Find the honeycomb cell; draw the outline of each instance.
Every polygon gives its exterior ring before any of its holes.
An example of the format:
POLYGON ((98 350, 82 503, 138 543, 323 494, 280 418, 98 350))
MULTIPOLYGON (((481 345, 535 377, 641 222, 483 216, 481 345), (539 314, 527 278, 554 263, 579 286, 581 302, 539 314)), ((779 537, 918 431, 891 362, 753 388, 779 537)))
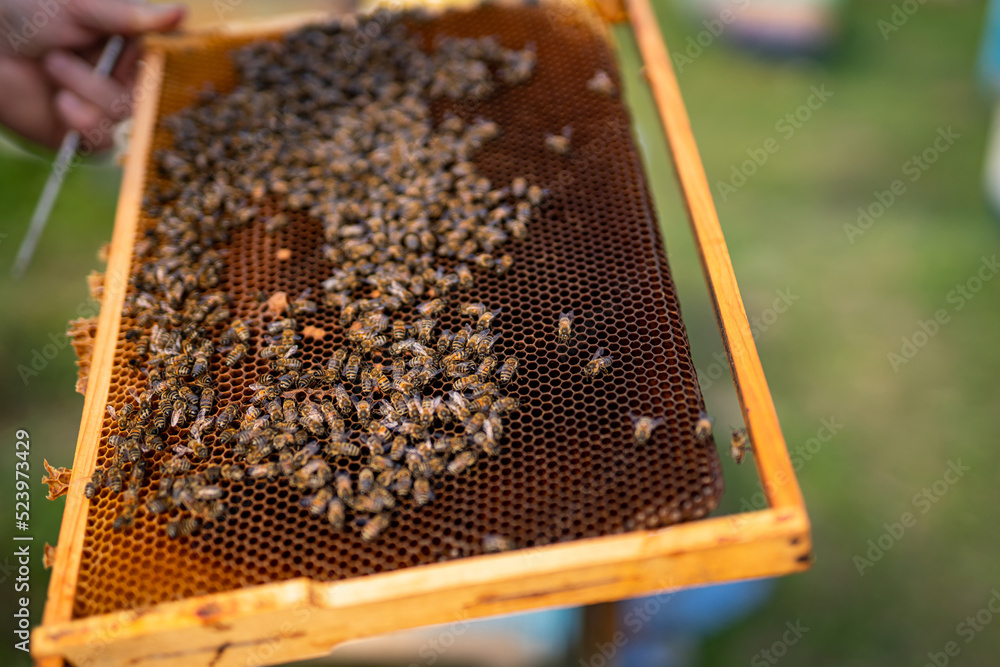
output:
MULTIPOLYGON (((474 155, 477 170, 497 184, 521 175, 549 190, 525 241, 505 245, 515 262, 507 276, 479 275, 467 299, 501 306, 503 336, 496 348, 501 358, 516 351, 523 363, 509 392, 519 398, 523 408, 509 417, 503 454, 460 476, 435 479, 431 505, 398 507, 392 525, 374 542, 364 543, 355 529, 336 530, 300 509, 298 490, 264 481, 227 485, 229 512, 194 535, 170 541, 163 530, 177 512, 137 520, 132 530, 117 534, 111 527, 121 508, 121 496, 102 489, 91 501, 74 606, 75 619, 303 576, 330 581, 482 554, 484 536, 498 533, 522 548, 657 527, 703 517, 716 506, 723 487, 715 445, 693 436, 702 403, 678 302, 626 109, 619 99, 593 94, 585 85, 598 69, 608 72, 617 90, 621 85, 607 35, 590 20, 580 20, 544 7, 488 7, 409 24, 428 47, 438 35, 469 37, 495 35, 506 49, 535 44, 539 63, 532 80, 473 103, 436 101, 431 110, 438 121, 449 111, 470 122, 479 116, 497 122, 503 134, 474 155), (635 445, 628 413, 668 417, 644 447, 635 445), (611 374, 587 381, 580 371, 599 346, 616 358, 611 374), (566 158, 544 150, 544 136, 569 125, 573 128, 571 153, 566 158), (575 312, 574 339, 562 346, 555 337, 556 318, 568 308, 575 312)), ((296 295, 328 278, 333 269, 321 251, 321 223, 302 212, 271 236, 257 224, 232 231, 221 289, 233 296, 232 312, 251 326, 251 345, 259 350, 266 321, 257 293, 296 295), (291 259, 278 260, 277 250, 290 249, 291 259)), ((160 118, 192 104, 207 81, 224 93, 236 83, 227 53, 248 39, 215 35, 201 48, 169 52, 158 111, 160 118)), ((124 317, 117 343, 108 401, 118 409, 130 400, 129 388, 142 389, 143 376, 126 362, 136 347, 125 335, 136 323, 124 317)), ((326 332, 319 340, 303 340, 303 360, 318 365, 344 343, 344 330, 323 306, 303 322, 326 332)), ((258 359, 220 374, 217 402, 248 400, 253 380, 267 365, 258 359)), ((172 431, 164 437, 165 451, 151 454, 145 491, 159 484, 159 465, 182 440, 172 431)), ((96 464, 106 466, 114 454, 105 443, 115 427, 107 416, 96 464)), ((213 463, 224 463, 228 450, 208 437, 213 463)), ((170 145, 169 132, 158 123, 153 150, 170 145)), ((142 216, 136 241, 157 221, 142 216)), ((459 321, 446 314, 440 327, 454 327, 459 321)), ((150 168, 146 183, 156 183, 161 176, 150 168)), ((221 355, 213 355, 211 366, 220 367, 221 355)))

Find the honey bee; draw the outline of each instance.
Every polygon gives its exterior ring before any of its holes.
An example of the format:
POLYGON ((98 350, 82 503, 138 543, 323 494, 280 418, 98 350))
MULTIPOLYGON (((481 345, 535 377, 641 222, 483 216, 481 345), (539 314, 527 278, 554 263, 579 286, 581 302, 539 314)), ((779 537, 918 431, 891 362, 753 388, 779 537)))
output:
MULTIPOLYGON (((508 225, 511 235, 515 240, 521 241, 527 238, 528 234, 528 228, 525 222, 520 219, 516 219, 509 222, 508 225)), ((503 263, 507 264, 504 258, 510 257, 509 255, 505 255, 502 259, 503 263)), ((510 268, 508 265, 504 270, 505 273, 510 268)), ((510 264, 512 265, 513 261, 511 257, 510 264)))
POLYGON ((230 403, 217 415, 215 424, 217 431, 221 432, 227 428, 234 420, 238 416, 239 410, 239 406, 234 403, 230 403))
POLYGON ((467 450, 460 453, 446 466, 449 473, 456 475, 460 474, 471 466, 475 464, 476 460, 476 456, 474 452, 467 450))
POLYGON ((223 494, 223 490, 217 486, 201 486, 195 492, 195 497, 199 500, 215 500, 221 498, 223 494))
POLYGON ((595 378, 605 373, 610 372, 613 362, 613 357, 610 355, 604 356, 604 347, 600 347, 595 353, 590 361, 586 365, 584 369, 584 376, 595 378))
POLYGON ((237 364, 240 360, 244 358, 247 353, 247 346, 242 343, 236 343, 231 349, 223 361, 223 364, 231 368, 237 364))
POLYGON ((192 376, 197 377, 203 376, 208 372, 209 362, 209 355, 206 353, 200 353, 195 356, 191 372, 192 376))
POLYGON ((568 154, 570 149, 570 141, 573 129, 569 126, 565 126, 562 130, 560 134, 547 134, 545 138, 545 147, 552 152, 562 155, 568 154))
POLYGON ((396 467, 394 462, 390 459, 386 457, 378 455, 370 457, 369 465, 373 470, 381 472, 387 470, 393 469, 396 467))
POLYGON ((513 541, 508 538, 493 534, 488 534, 483 536, 482 541, 482 548, 484 553, 497 553, 511 550, 515 547, 513 541))
POLYGON ((328 381, 335 381, 339 378, 345 361, 347 357, 347 350, 344 348, 340 348, 335 350, 327 366, 327 375, 328 381))
POLYGON ((199 398, 199 408, 202 414, 206 414, 210 413, 214 404, 215 392, 213 388, 209 387, 205 387, 202 391, 199 398))
POLYGON ((271 345, 261 349, 258 355, 261 359, 271 359, 279 356, 288 358, 294 356, 298 350, 298 345, 292 345, 288 346, 286 345, 279 344, 277 345, 271 345))
POLYGON ((302 368, 303 364, 302 359, 290 358, 278 358, 271 361, 271 367, 277 370, 298 371, 302 368))
POLYGON ((245 477, 245 473, 242 467, 238 464, 232 463, 234 464, 225 464, 221 466, 220 473, 222 478, 230 481, 237 482, 243 481, 245 477))
POLYGON ((133 462, 133 467, 130 475, 131 483, 137 485, 141 483, 145 477, 147 466, 146 461, 141 459, 133 462))
POLYGON ((425 318, 429 318, 437 315, 444 310, 445 304, 443 300, 439 298, 436 298, 429 301, 423 302, 417 306, 417 312, 425 318))
POLYGON ((645 445, 649 440, 653 431, 665 422, 665 418, 653 418, 635 415, 630 413, 630 418, 633 424, 635 441, 638 445, 645 445))
POLYGON ((616 93, 615 87, 609 75, 603 70, 597 70, 592 78, 588 80, 587 85, 588 90, 598 93, 607 97, 613 97, 616 93))
POLYGON ((482 383, 478 375, 469 375, 455 379, 452 383, 453 387, 456 391, 464 391, 476 385, 482 383))
POLYGON ((459 284, 462 289, 470 289, 474 280, 471 272, 467 265, 462 262, 455 267, 456 274, 458 278, 459 284))
POLYGON ((354 407, 356 411, 358 420, 362 425, 366 425, 371 419, 371 407, 372 405, 371 396, 358 398, 356 396, 353 400, 354 407))
MULTIPOLYGON (((484 335, 477 344, 476 349, 476 354, 480 357, 490 354, 497 341, 501 338, 502 334, 498 333, 493 336, 484 335)), ((488 334, 490 332, 487 331, 484 333, 488 334)))
POLYGON ((399 342, 405 340, 409 335, 410 325, 400 320, 398 320, 393 322, 392 327, 392 340, 395 342, 399 342))
POLYGON ((320 403, 320 410, 327 425, 330 432, 344 432, 344 423, 337 412, 333 403, 327 398, 320 403))
POLYGON ((573 311, 569 310, 560 314, 557 327, 557 339, 562 344, 568 344, 572 338, 572 331, 573 311))
POLYGON ((344 367, 344 377, 348 380, 352 382, 356 381, 359 371, 361 363, 361 358, 359 354, 355 353, 351 353, 344 367))
POLYGON ((695 436, 700 440, 707 440, 712 438, 712 429, 714 421, 714 418, 709 417, 704 411, 701 411, 695 428, 695 436))
POLYGON ((528 188, 527 195, 528 201, 533 205, 538 206, 543 200, 546 193, 540 186, 533 185, 528 188))
POLYGON ((353 458, 355 458, 361 455, 361 448, 349 439, 349 433, 341 432, 332 432, 329 437, 328 446, 328 452, 333 455, 337 456, 341 455, 353 458))
POLYGON ((93 473, 89 482, 85 486, 84 492, 86 497, 91 500, 104 483, 104 473, 102 470, 98 469, 93 473))
POLYGON ((377 538, 388 526, 390 522, 389 517, 385 514, 376 514, 366 521, 360 535, 365 542, 370 542, 377 538))
POLYGON ((116 466, 111 466, 106 473, 106 486, 116 493, 120 493, 122 489, 123 481, 122 471, 116 466))
POLYGON ((166 529, 168 537, 174 539, 181 537, 189 536, 197 533, 201 526, 201 519, 197 517, 186 517, 175 521, 168 522, 166 529))
POLYGON ((463 423, 466 434, 471 434, 475 433, 481 429, 487 418, 485 414, 481 413, 474 413, 470 418, 463 423))
POLYGON ((390 474, 392 475, 389 485, 391 491, 401 497, 408 495, 413 487, 413 477, 407 468, 400 468, 390 474))
POLYGON ((473 411, 482 412, 489 410, 493 402, 493 397, 489 395, 484 395, 478 397, 471 401, 470 407, 473 411))
POLYGON ((514 261, 512 256, 508 254, 503 254, 496 262, 494 266, 494 270, 497 275, 504 275, 512 268, 514 261))
POLYGON ((169 499, 158 497, 153 497, 148 500, 145 506, 147 511, 153 514, 162 514, 170 510, 169 499))
POLYGON ((341 471, 337 473, 334 478, 335 484, 336 496, 347 503, 353 498, 353 485, 349 473, 341 471))
POLYGON ((418 477, 413 480, 412 492, 414 503, 418 506, 422 506, 428 504, 433 498, 433 492, 431 488, 430 481, 425 477, 418 477))
POLYGON ((342 415, 348 415, 354 411, 354 397, 345 389, 343 385, 336 385, 334 392, 334 396, 336 403, 338 409, 342 415))
POLYGON ((389 458, 393 461, 400 461, 404 456, 408 442, 407 438, 401 435, 394 438, 391 445, 389 453, 389 458))
POLYGON ((466 326, 455 333, 452 342, 452 350, 456 352, 460 352, 464 350, 472 333, 472 330, 466 326))
POLYGON ((297 323, 295 319, 290 318, 280 320, 276 320, 269 323, 266 328, 268 334, 273 335, 278 335, 287 330, 293 330, 297 328, 297 323))
POLYGON ((308 429, 314 435, 323 435, 324 417, 320 409, 313 403, 308 401, 299 406, 300 423, 308 429))
POLYGON ((430 343, 434 328, 437 323, 437 319, 427 318, 423 318, 418 321, 416 327, 417 337, 419 341, 425 344, 429 344, 430 343))
POLYGON ((476 302, 470 302, 462 305, 460 311, 463 316, 474 317, 478 319, 487 313, 487 308, 484 303, 476 302))
POLYGON ((391 391, 392 383, 382 370, 381 366, 373 366, 370 372, 374 385, 374 389, 378 391, 383 395, 387 395, 391 391))
POLYGON ((477 324, 477 331, 483 331, 489 329, 491 326, 493 321, 501 311, 501 309, 497 309, 493 311, 485 311, 478 317, 477 324))
POLYGON ((511 381, 518 367, 519 361, 516 357, 511 356, 505 360, 498 373, 498 378, 501 384, 506 384, 511 381))
POLYGON ((473 435, 473 443, 480 448, 487 456, 494 457, 498 456, 501 450, 500 444, 495 440, 491 439, 485 432, 480 432, 473 435))
POLYGON ((272 462, 259 463, 249 466, 246 471, 246 475, 253 480, 257 480, 265 478, 273 479, 277 478, 281 471, 278 463, 271 461, 272 462))
POLYGON ((134 509, 127 509, 125 510, 113 520, 113 529, 116 531, 121 531, 131 527, 134 523, 135 515, 134 509))
POLYGON ((369 430, 372 436, 377 439, 380 443, 384 443, 394 436, 391 429, 381 422, 374 422, 369 425, 369 430))
POLYGON ((734 460, 737 464, 741 463, 748 449, 749 441, 749 437, 745 427, 741 427, 732 430, 731 443, 731 453, 734 460))
POLYGON ((363 467, 359 473, 357 485, 359 494, 367 494, 371 492, 375 484, 375 473, 370 467, 363 467))
POLYGON ((231 324, 230 328, 234 337, 245 344, 250 338, 250 333, 246 324, 241 320, 234 320, 231 324))
POLYGON ((527 180, 523 177, 518 176, 514 178, 511 184, 511 193, 517 198, 521 198, 525 196, 528 187, 527 180))
POLYGON ((334 498, 334 491, 328 486, 324 486, 319 489, 312 496, 308 496, 302 499, 304 504, 312 516, 317 517, 323 515, 326 511, 329 504, 334 498))

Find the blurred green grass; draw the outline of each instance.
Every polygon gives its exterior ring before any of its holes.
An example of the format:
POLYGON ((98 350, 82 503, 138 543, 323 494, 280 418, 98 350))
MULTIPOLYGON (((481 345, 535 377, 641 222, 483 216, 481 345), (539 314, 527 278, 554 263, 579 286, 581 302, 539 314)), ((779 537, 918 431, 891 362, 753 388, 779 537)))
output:
MULTIPOLYGON (((991 281, 959 312, 946 301, 948 293, 998 250, 997 225, 982 201, 980 177, 989 105, 975 89, 974 62, 983 11, 981 3, 926 3, 886 42, 876 27, 893 2, 854 3, 847 8, 844 40, 826 62, 777 62, 758 59, 716 42, 678 75, 750 316, 763 314, 782 289, 800 298, 756 340, 789 446, 794 453, 817 434, 822 419, 832 417, 844 427, 799 469, 799 475, 813 524, 816 563, 810 572, 780 580, 773 599, 749 618, 707 641, 700 660, 703 665, 746 664, 781 637, 785 622, 799 620, 811 630, 781 658, 781 665, 850 665, 921 664, 951 640, 962 648, 957 665, 992 665, 1000 651, 1000 627, 987 626, 968 644, 956 634, 956 625, 983 607, 1000 580, 1000 516, 993 482, 1000 459, 991 437, 997 424, 1000 303, 1000 281, 991 281), (903 163, 932 144, 938 128, 952 126, 962 137, 861 236, 850 242, 843 228, 902 172, 903 163), (941 307, 952 317, 909 363, 894 372, 886 357, 941 307), (770 136, 779 139, 780 149, 725 202, 715 187, 770 136), (861 577, 853 560, 908 510, 918 521, 861 577), (781 138, 774 125, 823 83, 834 94, 791 139, 781 138), (952 459, 972 468, 924 515, 914 504, 914 495, 941 478, 952 459)), ((44 540, 55 544, 62 504, 42 501, 41 458, 70 467, 83 400, 74 391, 74 355, 68 346, 25 384, 17 372, 89 302, 83 276, 99 266, 96 251, 110 236, 120 171, 112 167, 90 165, 72 172, 26 281, 12 286, 6 273, 48 170, 46 161, 15 156, 0 157, 0 270, 0 433, 12 451, 15 429, 28 428, 32 437, 33 529, 37 565, 44 540)), ((721 345, 660 131, 628 42, 623 44, 627 83, 696 360, 720 432, 741 419, 727 375, 706 383, 721 345)), ((725 511, 735 511, 758 490, 752 464, 738 468, 727 461, 725 511)), ((661 0, 656 7, 670 48, 700 31, 661 0)), ((36 622, 44 600, 45 574, 36 566, 31 583, 36 622)), ((13 480, 13 453, 0 459, 0 475, 13 480)), ((10 619, 12 599, 0 595, 0 614, 10 619)), ((0 544, 11 544, 12 528, 1 523, 0 544)), ((14 661, 4 642, 0 662, 14 661)), ((0 508, 13 508, 5 493, 0 508)))

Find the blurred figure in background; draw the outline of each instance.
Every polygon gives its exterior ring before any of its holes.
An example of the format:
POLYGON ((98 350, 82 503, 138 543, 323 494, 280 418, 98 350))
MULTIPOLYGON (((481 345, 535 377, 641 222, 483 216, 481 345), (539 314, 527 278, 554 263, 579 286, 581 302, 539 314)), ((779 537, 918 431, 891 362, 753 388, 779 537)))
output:
POLYGON ((760 53, 781 57, 816 57, 824 55, 833 47, 839 33, 839 12, 840 0, 680 0, 680 4, 700 23, 704 30, 690 37, 684 46, 688 57, 697 57, 698 50, 708 48, 718 38, 760 53))
POLYGON ((978 66, 981 83, 987 95, 993 99, 993 116, 987 140, 983 174, 984 192, 989 206, 995 216, 1000 216, 1000 1, 991 0, 986 13, 978 66))
POLYGON ((134 39, 130 40, 111 77, 105 78, 94 74, 92 69, 108 37, 117 33, 133 38, 144 33, 167 31, 178 25, 186 12, 182 6, 134 4, 123 0, 0 0, 0 123, 33 142, 55 149, 68 129, 79 130, 86 146, 93 150, 108 148, 112 142, 111 127, 128 115, 139 50, 134 39))

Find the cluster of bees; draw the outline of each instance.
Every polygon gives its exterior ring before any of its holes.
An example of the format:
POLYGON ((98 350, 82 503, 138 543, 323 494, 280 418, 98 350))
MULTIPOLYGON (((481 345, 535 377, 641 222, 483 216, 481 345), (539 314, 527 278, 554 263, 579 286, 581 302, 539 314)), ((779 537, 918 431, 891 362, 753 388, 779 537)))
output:
MULTIPOLYGON (((103 487, 123 496, 114 529, 127 529, 141 515, 166 515, 169 537, 190 535, 229 514, 225 496, 233 485, 267 479, 293 486, 305 511, 339 529, 355 524, 366 542, 377 538, 390 524, 393 511, 406 502, 421 506, 431 502, 436 478, 471 471, 480 459, 500 454, 508 415, 518 408, 517 398, 507 394, 521 361, 501 352, 503 312, 468 297, 482 276, 504 276, 514 263, 504 246, 525 239, 546 191, 522 177, 497 185, 480 174, 471 158, 502 131, 494 122, 446 114, 436 120, 430 109, 434 99, 481 99, 531 78, 536 62, 534 49, 506 50, 493 39, 439 39, 429 54, 397 19, 363 47, 355 47, 352 31, 338 24, 305 28, 279 41, 252 44, 233 54, 239 81, 232 93, 203 92, 196 104, 163 121, 173 143, 154 155, 161 179, 149 186, 143 205, 147 228, 134 247, 134 269, 123 310, 125 358, 145 379, 122 407, 107 406, 111 421, 105 467, 96 471, 84 492, 91 498, 103 487), (304 215, 321 222, 329 276, 277 310, 239 307, 223 286, 229 244, 236 229, 256 224, 272 235, 304 215), (334 320, 345 343, 317 364, 304 334, 314 323, 334 320), (228 371, 240 373, 253 395, 221 404, 219 378, 228 371), (443 329, 442 321, 459 321, 461 326, 443 329), (155 485, 146 479, 159 466, 155 485), (171 434, 181 443, 167 448, 171 434)), ((593 380, 611 372, 614 359, 599 348, 580 372, 593 380)), ((557 343, 566 345, 573 337, 573 312, 567 310, 555 321, 557 343)), ((634 416, 636 441, 644 444, 663 420, 634 416)), ((511 549, 510 539, 488 535, 485 551, 511 549)), ((551 142, 557 152, 569 151, 570 127, 551 142)), ((607 94, 609 80, 598 76, 591 89, 607 94)))
MULTIPOLYGON (((500 454, 507 415, 518 408, 518 399, 505 393, 520 366, 517 356, 499 354, 501 312, 465 296, 481 275, 505 275, 514 262, 503 246, 524 239, 545 191, 521 178, 497 186, 479 174, 470 158, 501 131, 494 122, 447 115, 436 123, 429 108, 434 99, 484 98, 503 86, 527 82, 535 66, 534 49, 505 50, 493 39, 442 39, 426 54, 398 20, 360 50, 352 42, 353 33, 337 25, 308 27, 277 42, 255 43, 233 54, 240 81, 232 93, 203 92, 197 104, 163 121, 173 137, 172 145, 154 155, 162 179, 150 186, 143 204, 148 226, 135 247, 135 267, 123 310, 127 363, 143 373, 146 385, 121 407, 107 406, 112 423, 106 467, 95 472, 84 493, 92 498, 103 486, 123 495, 123 510, 113 522, 116 529, 128 528, 143 513, 170 516, 166 529, 171 538, 186 535, 227 515, 226 493, 228 485, 260 479, 281 480, 297 489, 304 509, 339 529, 354 522, 365 540, 374 540, 391 523, 391 511, 405 501, 420 505, 431 502, 435 478, 472 469, 480 458, 500 454), (228 244, 235 229, 256 224, 273 234, 304 213, 321 222, 331 275, 277 312, 240 310, 222 286, 228 244), (347 342, 316 366, 306 361, 304 326, 332 316, 347 342), (219 374, 229 369, 249 374, 263 360, 268 370, 251 378, 252 397, 219 404, 219 374), (154 465, 159 465, 159 482, 143 484, 154 465), (438 325, 446 316, 463 324, 450 330, 438 325), (179 435, 180 444, 167 448, 168 434, 179 435)), ((583 372, 595 377, 610 368, 611 358, 598 353, 583 372)))

